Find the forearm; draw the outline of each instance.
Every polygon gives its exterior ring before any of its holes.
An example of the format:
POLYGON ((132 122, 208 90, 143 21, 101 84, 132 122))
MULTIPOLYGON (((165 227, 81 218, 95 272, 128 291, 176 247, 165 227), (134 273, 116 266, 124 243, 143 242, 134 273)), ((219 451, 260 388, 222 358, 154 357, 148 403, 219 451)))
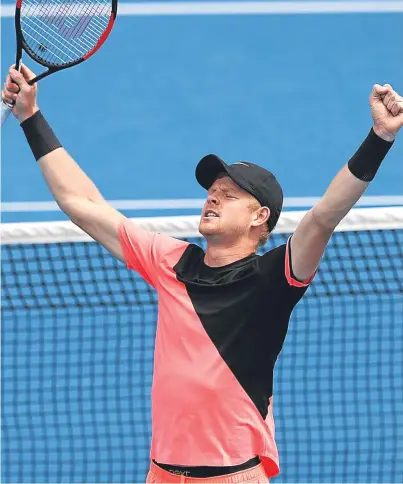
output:
POLYGON ((95 185, 79 166, 60 144, 50 127, 38 111, 35 115, 25 120, 21 125, 35 157, 37 160, 44 177, 53 195, 59 205, 63 210, 73 199, 87 199, 95 202, 99 201, 103 201, 103 197, 95 185))
POLYGON ((73 199, 84 198, 96 202, 101 202, 104 200, 100 192, 92 181, 68 153, 61 147, 38 159, 38 163, 46 182, 56 201, 62 209, 73 199))
POLYGON ((369 185, 369 182, 365 182, 355 177, 351 172, 346 164, 339 172, 332 181, 324 195, 313 209, 313 214, 317 222, 330 229, 334 229, 347 214, 363 194, 369 185))
POLYGON ((392 145, 393 140, 378 133, 375 129, 369 135, 351 159, 336 176, 331 183, 325 194, 312 211, 317 222, 330 229, 334 229, 359 199, 363 194, 376 174, 383 159, 392 145))

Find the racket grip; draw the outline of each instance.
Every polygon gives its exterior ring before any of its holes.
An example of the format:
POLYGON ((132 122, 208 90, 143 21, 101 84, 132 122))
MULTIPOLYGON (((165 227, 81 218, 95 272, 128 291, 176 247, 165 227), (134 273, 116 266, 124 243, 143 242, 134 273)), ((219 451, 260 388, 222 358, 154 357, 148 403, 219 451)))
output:
POLYGON ((3 126, 6 121, 12 110, 12 107, 11 107, 3 101, 1 101, 1 126, 3 126))

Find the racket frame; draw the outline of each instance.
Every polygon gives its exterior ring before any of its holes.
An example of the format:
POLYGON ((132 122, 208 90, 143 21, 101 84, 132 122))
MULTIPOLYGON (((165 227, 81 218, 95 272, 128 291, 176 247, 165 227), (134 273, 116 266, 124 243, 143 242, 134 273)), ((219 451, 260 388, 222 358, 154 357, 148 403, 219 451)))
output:
MULTIPOLYGON (((61 65, 56 65, 45 61, 41 58, 37 56, 25 41, 21 26, 21 8, 23 4, 23 0, 17 0, 16 4, 15 13, 16 52, 16 56, 15 69, 19 71, 21 67, 21 62, 24 50, 35 62, 49 69, 40 74, 28 82, 29 86, 33 84, 55 72, 60 71, 79 64, 90 57, 98 51, 108 37, 113 27, 117 14, 117 10, 118 0, 111 0, 111 11, 108 24, 95 46, 88 52, 80 58, 72 62, 61 65)), ((0 101, 1 126, 3 126, 13 108, 14 103, 9 104, 2 100, 0 101)))
POLYGON ((55 72, 69 68, 79 64, 90 57, 98 51, 108 37, 113 27, 117 14, 117 10, 118 0, 111 0, 111 12, 108 24, 105 30, 94 47, 87 53, 77 60, 61 65, 57 65, 45 61, 34 52, 25 41, 21 25, 21 8, 23 4, 23 0, 17 0, 15 14, 16 49, 16 70, 19 70, 23 52, 24 50, 35 62, 49 69, 40 74, 28 82, 29 86, 33 84, 55 72))

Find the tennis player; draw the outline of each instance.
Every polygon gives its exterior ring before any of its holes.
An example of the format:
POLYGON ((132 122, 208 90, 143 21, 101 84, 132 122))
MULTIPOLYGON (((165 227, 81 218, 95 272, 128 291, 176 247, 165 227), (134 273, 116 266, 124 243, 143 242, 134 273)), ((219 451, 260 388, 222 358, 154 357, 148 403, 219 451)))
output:
MULTIPOLYGON (((369 134, 355 154, 336 176, 322 198, 305 216, 288 242, 260 256, 255 253, 276 226, 283 204, 283 191, 273 173, 246 160, 228 165, 216 155, 206 155, 196 166, 196 179, 207 191, 207 198, 201 216, 199 230, 208 243, 206 252, 197 246, 162 234, 148 232, 137 226, 109 205, 92 182, 61 145, 36 104, 36 85, 30 87, 26 81, 35 75, 24 66, 21 73, 11 69, 5 84, 2 95, 6 102, 15 101, 14 114, 18 119, 45 179, 57 203, 70 219, 127 265, 128 269, 135 270, 159 292, 159 309, 152 394, 152 433, 150 469, 147 479, 148 483, 233 483, 266 482, 280 472, 273 417, 273 371, 287 332, 290 314, 309 286, 334 229, 361 196, 375 176, 403 123, 403 99, 388 85, 375 85, 370 96, 373 125, 369 134)), ((303 395, 297 405, 305 404, 303 395)))

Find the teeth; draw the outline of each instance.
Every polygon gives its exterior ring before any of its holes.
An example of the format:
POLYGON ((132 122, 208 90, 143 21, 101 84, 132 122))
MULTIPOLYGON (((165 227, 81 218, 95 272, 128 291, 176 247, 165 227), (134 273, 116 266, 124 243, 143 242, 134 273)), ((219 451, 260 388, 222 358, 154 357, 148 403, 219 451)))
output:
POLYGON ((211 212, 207 212, 205 216, 208 217, 217 217, 217 215, 211 212))

